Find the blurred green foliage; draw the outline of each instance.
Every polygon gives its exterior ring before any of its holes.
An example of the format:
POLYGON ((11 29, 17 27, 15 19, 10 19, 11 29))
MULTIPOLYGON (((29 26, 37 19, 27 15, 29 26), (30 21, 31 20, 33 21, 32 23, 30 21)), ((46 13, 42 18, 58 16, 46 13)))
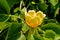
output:
POLYGON ((60 0, 0 0, 0 40, 58 40, 60 37, 59 35, 58 37, 58 33, 60 36, 60 19, 59 21, 60 17, 60 0), (29 11, 30 10, 40 11, 38 10, 43 11, 44 14, 46 14, 46 16, 41 26, 40 24, 39 27, 35 29, 29 27, 25 22, 25 11, 29 11))
POLYGON ((50 38, 54 39, 56 34, 54 31, 50 30, 46 30, 45 35, 46 38, 50 38))
POLYGON ((48 23, 46 24, 41 26, 41 29, 44 30, 52 30, 59 34, 60 34, 59 30, 60 32, 60 25, 59 25, 55 23, 48 23))

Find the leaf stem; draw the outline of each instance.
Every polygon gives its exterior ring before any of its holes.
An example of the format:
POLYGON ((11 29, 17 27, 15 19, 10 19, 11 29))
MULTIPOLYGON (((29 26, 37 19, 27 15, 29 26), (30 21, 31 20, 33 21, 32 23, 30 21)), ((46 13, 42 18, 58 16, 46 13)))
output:
POLYGON ((10 17, 14 16, 15 17, 20 19, 24 21, 25 20, 20 17, 21 16, 10 15, 4 14, 0 14, 1 15, 8 16, 8 18, 3 22, 6 22, 9 18, 10 17))

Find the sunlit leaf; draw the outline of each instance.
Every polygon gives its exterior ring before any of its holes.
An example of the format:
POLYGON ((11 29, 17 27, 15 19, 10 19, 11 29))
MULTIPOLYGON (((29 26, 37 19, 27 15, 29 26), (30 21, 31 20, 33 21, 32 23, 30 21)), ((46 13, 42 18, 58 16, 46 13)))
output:
POLYGON ((55 12, 55 18, 58 13, 59 15, 59 7, 58 7, 55 12))
POLYGON ((28 40, 34 40, 34 38, 33 34, 28 34, 28 40))
POLYGON ((7 22, 9 18, 9 15, 0 14, 0 22, 7 22))
POLYGON ((14 12, 18 12, 20 9, 21 8, 18 8, 14 9, 14 12))
POLYGON ((25 14, 27 10, 25 7, 21 10, 20 11, 20 16, 23 20, 25 18, 25 14))
POLYGON ((17 40, 26 40, 26 38, 23 34, 22 32, 21 35, 17 40))
POLYGON ((9 27, 11 24, 12 23, 8 23, 0 22, 0 33, 5 29, 9 27))
POLYGON ((60 35, 56 34, 55 40, 60 40, 60 35))
POLYGON ((42 4, 43 3, 46 2, 44 0, 40 0, 42 4))
POLYGON ((18 15, 18 13, 14 14, 12 17, 11 15, 11 20, 13 21, 17 21, 18 15))
POLYGON ((22 28, 22 30, 25 34, 29 29, 29 26, 26 24, 24 24, 22 28))
POLYGON ((49 38, 43 38, 46 40, 53 40, 55 39, 49 38))
POLYGON ((59 0, 50 0, 50 2, 53 6, 57 5, 57 4, 59 0))

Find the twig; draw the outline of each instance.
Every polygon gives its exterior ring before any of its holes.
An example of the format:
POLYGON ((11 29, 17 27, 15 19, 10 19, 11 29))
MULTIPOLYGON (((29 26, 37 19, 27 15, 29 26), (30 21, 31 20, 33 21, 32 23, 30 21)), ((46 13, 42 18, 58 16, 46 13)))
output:
POLYGON ((21 10, 23 0, 21 0, 20 4, 20 8, 21 10))

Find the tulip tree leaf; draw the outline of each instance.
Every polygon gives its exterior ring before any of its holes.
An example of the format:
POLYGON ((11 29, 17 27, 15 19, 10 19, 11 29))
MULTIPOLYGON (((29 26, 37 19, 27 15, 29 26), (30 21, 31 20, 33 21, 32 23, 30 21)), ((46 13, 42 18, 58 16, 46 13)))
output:
POLYGON ((20 0, 7 0, 7 4, 8 3, 10 8, 14 6, 14 4, 16 4, 20 2, 20 0))
POLYGON ((35 40, 33 35, 32 30, 29 30, 27 40, 35 40))
POLYGON ((6 0, 0 0, 0 12, 1 10, 1 9, 7 13, 9 14, 10 12, 10 8, 6 0))
POLYGON ((23 34, 22 32, 21 35, 17 40, 26 40, 26 38, 23 34))
POLYGON ((32 35, 29 34, 28 36, 28 40, 34 40, 34 36, 31 34, 32 35))
POLYGON ((46 38, 50 38, 54 39, 56 35, 56 33, 54 31, 50 30, 46 30, 45 35, 46 38))
POLYGON ((55 18, 58 13, 59 15, 59 7, 58 7, 55 12, 55 18))
POLYGON ((18 37, 20 37, 21 33, 20 34, 21 28, 21 24, 19 23, 12 23, 11 27, 9 27, 8 33, 5 40, 17 40, 18 37))
POLYGON ((0 22, 6 22, 10 17, 3 14, 0 14, 0 22))
POLYGON ((60 34, 60 25, 58 25, 55 23, 48 23, 46 24, 41 26, 41 29, 44 30, 52 30, 58 34, 60 34))
POLYGON ((0 22, 0 33, 5 29, 9 27, 11 24, 12 23, 8 23, 0 22))
POLYGON ((45 11, 48 7, 48 5, 44 3, 41 3, 39 6, 41 10, 45 11))
POLYGON ((22 30, 25 34, 29 29, 29 26, 26 24, 24 24, 22 28, 22 30))
POLYGON ((20 16, 23 20, 25 17, 25 15, 26 11, 27 11, 25 7, 21 10, 20 11, 20 16))
POLYGON ((57 5, 57 4, 59 0, 50 0, 50 2, 53 6, 57 5))

